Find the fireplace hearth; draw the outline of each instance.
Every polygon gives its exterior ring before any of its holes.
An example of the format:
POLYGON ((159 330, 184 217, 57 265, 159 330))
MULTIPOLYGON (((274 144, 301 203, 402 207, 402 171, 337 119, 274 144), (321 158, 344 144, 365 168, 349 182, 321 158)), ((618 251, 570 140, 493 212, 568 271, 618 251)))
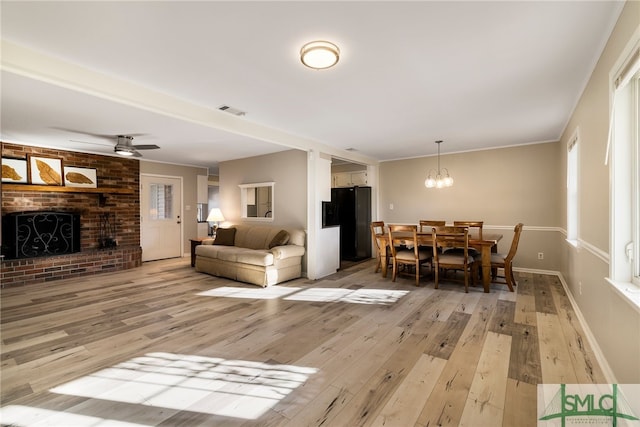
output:
POLYGON ((21 259, 60 255, 80 252, 80 215, 76 213, 43 211, 35 211, 33 212, 20 212, 7 214, 2 217, 2 252, 6 259, 21 259))

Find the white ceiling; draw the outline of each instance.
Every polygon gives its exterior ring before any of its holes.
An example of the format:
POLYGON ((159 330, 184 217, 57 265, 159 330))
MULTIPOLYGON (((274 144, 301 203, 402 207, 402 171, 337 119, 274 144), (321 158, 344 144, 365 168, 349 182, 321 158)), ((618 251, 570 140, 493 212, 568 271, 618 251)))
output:
POLYGON ((52 146, 89 152, 110 153, 114 142, 93 135, 142 134, 133 143, 159 145, 162 149, 142 152, 145 159, 210 167, 215 174, 218 162, 293 148, 314 148, 355 161, 378 161, 432 155, 436 150, 435 140, 443 139, 442 153, 558 140, 606 42, 624 3, 619 1, 380 2, 308 1, 292 2, 246 1, 148 2, 15 2, 1 1, 1 33, 3 41, 1 93, 1 137, 3 141, 52 146), (340 62, 329 70, 316 71, 303 67, 298 56, 302 44, 315 39, 331 40, 341 48, 340 62), (223 103, 247 112, 243 118, 216 111, 223 103))

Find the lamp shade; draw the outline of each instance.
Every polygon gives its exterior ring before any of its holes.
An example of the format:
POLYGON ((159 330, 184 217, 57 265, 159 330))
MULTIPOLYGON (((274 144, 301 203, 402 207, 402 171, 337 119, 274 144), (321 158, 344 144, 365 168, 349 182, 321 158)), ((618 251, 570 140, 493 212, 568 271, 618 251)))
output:
POLYGON ((213 208, 209 213, 209 214, 206 220, 208 222, 216 222, 225 221, 225 219, 220 209, 218 208, 213 208))

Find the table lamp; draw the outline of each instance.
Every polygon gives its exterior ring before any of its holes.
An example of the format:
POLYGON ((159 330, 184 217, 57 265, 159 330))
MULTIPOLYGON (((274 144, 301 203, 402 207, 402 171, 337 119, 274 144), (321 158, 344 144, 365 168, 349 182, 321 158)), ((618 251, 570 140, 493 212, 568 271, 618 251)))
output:
POLYGON ((208 222, 215 222, 215 225, 211 228, 211 232, 210 235, 213 235, 214 229, 215 231, 218 227, 218 223, 221 221, 225 221, 225 219, 220 209, 218 208, 213 208, 209 213, 209 214, 206 220, 208 222))

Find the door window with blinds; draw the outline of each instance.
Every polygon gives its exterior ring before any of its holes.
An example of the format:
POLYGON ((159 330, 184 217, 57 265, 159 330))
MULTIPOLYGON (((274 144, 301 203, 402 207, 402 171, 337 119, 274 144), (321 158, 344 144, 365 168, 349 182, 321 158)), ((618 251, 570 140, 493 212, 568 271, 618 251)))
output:
POLYGON ((151 184, 149 187, 149 218, 152 220, 174 219, 173 204, 173 185, 159 184, 151 184))
POLYGON ((614 68, 613 81, 613 97, 609 139, 605 160, 609 164, 611 181, 610 228, 611 241, 610 256, 610 278, 617 282, 633 283, 640 287, 640 143, 639 139, 640 117, 640 39, 636 38, 631 49, 627 50, 627 54, 622 56, 620 67, 614 68))

